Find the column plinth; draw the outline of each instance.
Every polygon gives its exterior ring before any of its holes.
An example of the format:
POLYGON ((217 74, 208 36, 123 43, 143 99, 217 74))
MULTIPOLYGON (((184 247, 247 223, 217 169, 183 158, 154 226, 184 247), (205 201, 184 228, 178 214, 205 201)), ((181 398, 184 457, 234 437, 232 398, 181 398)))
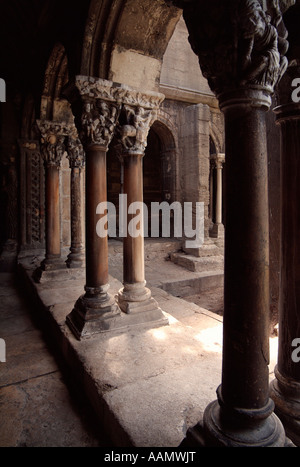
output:
POLYGON ((289 437, 296 446, 300 446, 300 382, 288 377, 284 377, 279 371, 277 365, 275 368, 275 380, 272 381, 270 387, 270 395, 275 404, 275 412, 278 416, 283 424, 288 437, 289 437))
POLYGON ((85 292, 76 302, 73 310, 67 317, 67 323, 73 333, 79 340, 85 337, 89 337, 96 333, 108 331, 118 327, 118 318, 120 318, 120 311, 113 297, 108 293, 109 285, 107 284, 99 287, 89 287, 85 286, 85 292))

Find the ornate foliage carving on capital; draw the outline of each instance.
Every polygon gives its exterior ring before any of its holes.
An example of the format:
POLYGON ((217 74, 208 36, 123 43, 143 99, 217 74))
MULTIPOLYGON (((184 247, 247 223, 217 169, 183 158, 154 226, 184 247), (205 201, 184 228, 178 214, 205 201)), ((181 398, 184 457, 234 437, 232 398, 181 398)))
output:
POLYGON ((72 131, 72 126, 64 122, 57 122, 45 120, 38 120, 37 125, 40 131, 41 135, 41 153, 45 162, 46 166, 54 166, 59 167, 65 150, 65 139, 68 134, 72 131))
POLYGON ((287 60, 285 56, 288 46, 286 39, 286 32, 283 26, 281 8, 285 10, 294 3, 294 0, 281 1, 277 0, 233 0, 224 2, 223 0, 212 0, 208 2, 204 0, 187 0, 178 2, 174 0, 174 4, 183 8, 183 14, 189 33, 189 40, 193 50, 198 56, 201 69, 203 74, 207 79, 212 90, 218 95, 224 92, 239 88, 260 87, 271 93, 287 67, 287 60))

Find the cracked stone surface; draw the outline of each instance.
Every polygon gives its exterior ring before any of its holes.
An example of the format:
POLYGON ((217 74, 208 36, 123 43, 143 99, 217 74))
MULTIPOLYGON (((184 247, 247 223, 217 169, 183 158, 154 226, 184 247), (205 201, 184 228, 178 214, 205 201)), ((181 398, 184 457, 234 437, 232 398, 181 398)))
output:
POLYGON ((0 337, 6 341, 6 362, 0 362, 0 409, 1 413, 0 434, 0 447, 87 447, 106 446, 110 445, 108 438, 97 425, 87 401, 80 401, 68 376, 62 373, 53 354, 47 346, 40 330, 30 314, 30 310, 24 301, 19 295, 11 273, 0 273, 0 337))

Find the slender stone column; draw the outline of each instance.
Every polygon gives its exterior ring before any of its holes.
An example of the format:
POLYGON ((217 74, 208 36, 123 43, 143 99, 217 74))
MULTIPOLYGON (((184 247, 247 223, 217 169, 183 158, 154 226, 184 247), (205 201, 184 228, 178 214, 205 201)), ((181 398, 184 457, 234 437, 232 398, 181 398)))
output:
POLYGON ((202 71, 212 89, 216 94, 225 117, 226 167, 226 223, 223 339, 222 381, 217 391, 217 400, 209 404, 204 413, 203 422, 192 429, 187 437, 186 442, 191 438, 194 443, 199 443, 199 437, 203 439, 206 446, 275 446, 284 446, 286 441, 285 431, 279 419, 273 412, 274 404, 269 395, 269 252, 267 160, 265 113, 270 107, 273 88, 285 70, 287 61, 282 55, 288 47, 284 40, 278 40, 277 27, 282 19, 278 4, 264 3, 271 10, 263 11, 262 2, 237 0, 232 2, 192 2, 184 3, 184 18, 188 27, 191 45, 198 56, 202 71))
MULTIPOLYGON (((35 281, 41 281, 44 271, 51 271, 67 267, 61 257, 60 203, 59 186, 60 168, 61 162, 65 149, 64 143, 68 129, 66 124, 55 122, 38 120, 37 124, 41 134, 41 151, 45 165, 45 201, 46 223, 46 255, 39 268, 35 271, 34 275, 35 281)), ((44 274, 45 277, 51 278, 51 274, 44 274)))
POLYGON ((214 222, 213 224, 214 214, 214 178, 215 162, 214 157, 211 157, 210 160, 210 172, 209 183, 210 199, 209 220, 210 218, 211 228, 209 229, 212 229, 214 222))
POLYGON ((225 160, 224 154, 217 154, 215 157, 215 166, 217 173, 216 199, 216 219, 212 229, 211 230, 211 237, 218 238, 224 235, 224 226, 222 222, 222 198, 223 194, 222 181, 222 177, 223 167, 225 160))
POLYGON ((276 379, 271 382, 271 396, 275 403, 275 411, 283 423, 288 436, 296 445, 300 447, 300 287, 300 247, 299 243, 300 233, 300 181, 299 177, 300 171, 300 103, 292 102, 291 97, 293 90, 291 83, 293 77, 300 77, 300 67, 291 67, 292 69, 285 77, 284 84, 289 93, 289 101, 273 109, 277 116, 277 122, 281 130, 281 221, 280 288, 279 311, 279 338, 278 361, 275 371, 276 379))
POLYGON ((82 170, 84 166, 84 152, 79 138, 74 135, 69 135, 67 143, 67 148, 69 163, 71 171, 70 189, 71 207, 71 242, 70 251, 66 263, 69 268, 80 268, 84 263, 84 251, 82 235, 82 170))
POLYGON ((120 316, 120 311, 114 299, 108 292, 109 286, 108 263, 108 243, 107 232, 97 232, 97 223, 101 218, 98 214, 98 209, 101 205, 102 216, 105 211, 107 202, 106 165, 106 154, 113 135, 120 108, 120 104, 116 102, 114 95, 116 90, 111 81, 78 76, 76 80, 76 86, 82 106, 79 123, 77 122, 80 137, 86 156, 86 204, 85 208, 86 226, 86 277, 85 294, 78 299, 72 311, 67 317, 67 323, 78 339, 100 332, 106 331, 122 325, 118 320, 120 316))
POLYGON ((131 90, 123 98, 124 105, 120 116, 118 130, 119 139, 122 149, 122 156, 124 167, 124 189, 123 193, 127 198, 126 210, 128 223, 126 229, 123 245, 124 258, 123 269, 123 282, 124 286, 119 292, 118 299, 121 309, 128 314, 135 314, 137 321, 146 322, 155 322, 159 325, 168 323, 157 303, 151 295, 151 291, 146 287, 144 257, 143 208, 143 179, 142 160, 147 142, 147 136, 151 125, 155 118, 157 108, 164 97, 160 94, 151 93, 147 94, 131 90), (136 224, 137 229, 136 233, 130 231, 130 226, 138 214, 140 222, 136 224), (136 210, 133 203, 139 203, 136 210), (127 99, 130 104, 126 104, 127 99))
POLYGON ((216 223, 218 224, 222 224, 222 173, 224 160, 220 160, 220 158, 218 154, 217 164, 216 169, 217 167, 217 190, 216 211, 216 223))

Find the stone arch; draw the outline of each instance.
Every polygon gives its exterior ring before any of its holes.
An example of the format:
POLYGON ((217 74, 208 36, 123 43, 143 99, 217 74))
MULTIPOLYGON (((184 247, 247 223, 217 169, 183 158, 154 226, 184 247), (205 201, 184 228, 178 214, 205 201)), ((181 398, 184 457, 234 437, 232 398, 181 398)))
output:
POLYGON ((83 41, 81 65, 81 74, 98 77, 130 85, 136 88, 142 87, 148 90, 158 90, 158 87, 162 58, 170 38, 182 13, 177 7, 168 6, 164 0, 137 2, 130 0, 125 1, 119 0, 107 1, 91 0, 83 41))
POLYGON ((210 137, 212 140, 215 146, 215 153, 217 153, 224 152, 223 147, 224 147, 223 136, 221 131, 211 120, 210 125, 210 137))
POLYGON ((61 43, 57 43, 54 47, 51 53, 46 67, 44 79, 43 88, 41 99, 40 116, 41 119, 73 122, 73 116, 70 104, 66 99, 62 97, 62 90, 69 80, 68 60, 65 48, 61 43))

